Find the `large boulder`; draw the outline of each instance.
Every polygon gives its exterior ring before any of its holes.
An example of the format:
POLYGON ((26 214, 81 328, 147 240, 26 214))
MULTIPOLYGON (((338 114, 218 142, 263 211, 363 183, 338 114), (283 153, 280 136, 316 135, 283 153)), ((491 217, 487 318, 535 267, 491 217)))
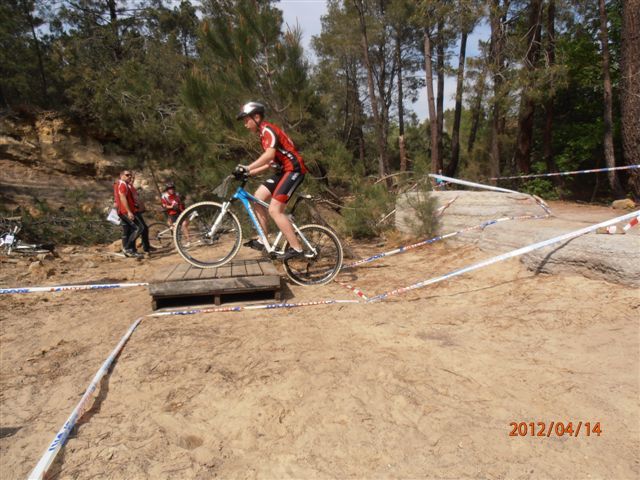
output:
MULTIPOLYGON (((456 242, 472 242, 490 254, 504 253, 620 216, 620 212, 609 208, 569 208, 560 203, 551 205, 552 215, 547 217, 544 209, 529 195, 486 192, 458 191, 431 192, 441 206, 449 204, 441 218, 441 232, 445 234, 462 230, 488 221, 506 217, 537 216, 544 218, 507 220, 479 229, 471 230, 451 238, 456 242)), ((571 240, 557 243, 522 256, 521 261, 531 270, 550 273, 576 273, 589 277, 640 287, 640 263, 634 260, 640 251, 640 227, 629 229, 626 235, 604 235, 593 232, 571 240)), ((411 199, 404 195, 397 200, 396 227, 403 232, 410 233, 410 223, 407 219, 412 216, 411 199)))

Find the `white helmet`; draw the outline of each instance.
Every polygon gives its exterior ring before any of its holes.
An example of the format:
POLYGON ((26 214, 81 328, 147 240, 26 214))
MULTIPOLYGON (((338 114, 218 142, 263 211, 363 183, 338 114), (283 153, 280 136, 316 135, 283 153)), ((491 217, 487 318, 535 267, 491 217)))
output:
POLYGON ((265 113, 265 106, 258 102, 249 102, 244 104, 241 111, 237 116, 236 119, 239 120, 251 115, 258 113, 264 115, 265 113))

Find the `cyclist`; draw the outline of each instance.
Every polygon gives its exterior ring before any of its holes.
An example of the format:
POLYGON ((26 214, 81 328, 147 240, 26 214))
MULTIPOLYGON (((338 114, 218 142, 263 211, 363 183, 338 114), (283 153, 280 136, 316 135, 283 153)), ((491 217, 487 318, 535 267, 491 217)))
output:
MULTIPOLYGON (((264 121, 266 107, 257 101, 244 104, 236 120, 243 120, 245 128, 259 135, 264 153, 248 166, 240 165, 236 167, 235 173, 251 176, 261 173, 272 167, 280 170, 268 178, 256 191, 254 196, 265 202, 270 202, 268 212, 289 243, 290 247, 283 255, 284 260, 304 256, 303 248, 293 229, 290 219, 285 213, 286 204, 292 195, 302 182, 307 171, 302 158, 292 141, 285 132, 274 124, 264 121)), ((261 206, 256 206, 256 215, 266 236, 268 224, 267 210, 261 206)), ((244 245, 259 250, 264 250, 264 246, 259 238, 251 240, 244 245)))
POLYGON ((185 207, 180 196, 175 189, 175 185, 172 181, 168 181, 165 185, 165 190, 161 197, 161 201, 162 207, 168 217, 168 224, 173 225, 182 211, 183 211, 185 207))
MULTIPOLYGON (((168 225, 173 226, 182 212, 186 208, 180 196, 176 191, 174 182, 168 180, 165 185, 165 190, 161 197, 161 201, 162 207, 168 218, 168 225)), ((188 227, 189 223, 187 219, 184 220, 182 229, 186 241, 189 242, 189 236, 188 227)))

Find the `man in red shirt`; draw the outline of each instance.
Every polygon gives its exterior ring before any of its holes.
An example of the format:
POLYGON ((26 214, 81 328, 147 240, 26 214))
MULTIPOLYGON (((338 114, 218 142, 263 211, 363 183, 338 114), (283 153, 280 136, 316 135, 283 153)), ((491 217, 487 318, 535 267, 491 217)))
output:
POLYGON ((138 258, 143 256, 137 252, 135 244, 137 238, 142 231, 141 227, 136 221, 136 204, 134 194, 130 186, 130 182, 132 178, 132 172, 128 170, 123 170, 120 174, 119 178, 114 184, 114 199, 123 230, 122 238, 123 250, 124 256, 138 258))
MULTIPOLYGON (((271 167, 277 167, 280 171, 268 178, 256 191, 254 196, 265 202, 270 202, 268 212, 289 243, 290 247, 284 254, 284 259, 288 259, 303 256, 303 248, 293 229, 290 219, 284 212, 289 199, 302 182, 307 171, 302 158, 292 141, 285 132, 274 124, 264 121, 265 107, 259 102, 249 102, 243 106, 237 117, 238 120, 243 120, 245 128, 259 135, 264 153, 256 160, 247 166, 238 165, 237 170, 250 176, 259 174, 267 170, 271 167)), ((256 205, 256 214, 266 236, 268 224, 267 212, 265 208, 256 205)), ((259 239, 253 239, 244 245, 260 250, 264 248, 259 239)))

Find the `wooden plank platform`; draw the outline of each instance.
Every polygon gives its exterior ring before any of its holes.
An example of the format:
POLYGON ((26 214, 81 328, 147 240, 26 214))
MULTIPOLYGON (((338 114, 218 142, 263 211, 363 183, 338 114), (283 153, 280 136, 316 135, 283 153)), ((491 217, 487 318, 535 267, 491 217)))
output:
POLYGON ((165 272, 154 281, 150 283, 148 288, 152 299, 152 307, 155 311, 160 308, 209 304, 221 305, 227 303, 242 301, 281 301, 281 278, 272 262, 264 259, 249 259, 247 260, 234 260, 218 268, 201 269, 186 263, 178 264, 165 272))

